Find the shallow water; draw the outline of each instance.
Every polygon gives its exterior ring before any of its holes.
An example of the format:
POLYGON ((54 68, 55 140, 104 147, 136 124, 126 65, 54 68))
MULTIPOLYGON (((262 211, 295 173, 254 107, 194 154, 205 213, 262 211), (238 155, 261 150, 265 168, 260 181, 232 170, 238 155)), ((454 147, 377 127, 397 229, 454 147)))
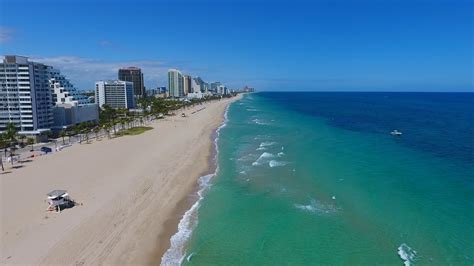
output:
POLYGON ((472 107, 473 94, 455 95, 412 94, 296 93, 260 93, 246 96, 241 102, 230 107, 227 126, 221 130, 218 157, 219 171, 201 202, 198 214, 199 222, 186 246, 186 258, 183 262, 190 265, 229 264, 257 265, 264 264, 280 265, 285 264, 439 264, 472 265, 474 261, 474 230, 472 225, 474 205, 474 185, 472 107), (405 133, 400 137, 393 137, 388 133, 395 128, 405 133), (426 115, 430 117, 412 117, 426 115))

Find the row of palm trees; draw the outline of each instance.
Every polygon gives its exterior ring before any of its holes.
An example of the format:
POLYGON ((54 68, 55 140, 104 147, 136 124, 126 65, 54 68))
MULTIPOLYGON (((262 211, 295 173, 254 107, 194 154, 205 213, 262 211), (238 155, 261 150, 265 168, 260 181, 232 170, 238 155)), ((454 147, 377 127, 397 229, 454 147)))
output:
POLYGON ((211 96, 200 99, 193 99, 185 101, 174 99, 170 99, 150 97, 145 97, 138 99, 138 105, 141 109, 141 112, 132 112, 127 109, 114 109, 107 105, 103 105, 99 114, 99 122, 86 122, 75 125, 61 131, 59 135, 62 139, 63 145, 65 145, 65 138, 68 137, 79 136, 79 142, 85 141, 89 143, 90 134, 95 134, 95 138, 98 139, 100 131, 105 131, 109 139, 120 130, 134 127, 138 125, 143 125, 149 123, 153 117, 157 119, 170 114, 170 112, 183 108, 197 105, 207 101, 218 100, 220 96, 211 96))
MULTIPOLYGON (((99 122, 91 121, 77 124, 60 131, 58 135, 55 135, 51 132, 45 132, 47 137, 59 136, 65 146, 67 136, 69 144, 72 137, 79 137, 79 143, 85 142, 89 143, 91 135, 98 139, 101 132, 105 131, 109 139, 119 131, 149 123, 154 118, 161 118, 181 108, 186 108, 201 104, 207 101, 220 100, 221 96, 211 96, 200 99, 194 99, 183 101, 175 99, 169 99, 150 97, 146 97, 138 99, 138 104, 141 108, 141 112, 132 112, 126 109, 114 109, 107 105, 102 106, 99 113, 99 122)), ((4 150, 5 157, 7 157, 7 151, 9 151, 12 164, 13 164, 13 157, 17 146, 23 147, 26 145, 31 145, 31 151, 36 140, 23 135, 19 135, 14 123, 9 123, 4 132, 0 134, 0 149, 4 150)), ((2 171, 4 171, 4 167, 2 157, 0 156, 2 171)))
POLYGON ((21 146, 30 145, 34 145, 34 139, 30 139, 23 135, 18 135, 18 131, 13 123, 8 123, 4 132, 0 134, 0 149, 3 149, 3 151, 0 155, 0 164, 3 172, 4 170, 3 157, 7 158, 7 153, 8 151, 10 156, 12 165, 13 165, 13 159, 14 153, 17 148, 17 145, 21 146))

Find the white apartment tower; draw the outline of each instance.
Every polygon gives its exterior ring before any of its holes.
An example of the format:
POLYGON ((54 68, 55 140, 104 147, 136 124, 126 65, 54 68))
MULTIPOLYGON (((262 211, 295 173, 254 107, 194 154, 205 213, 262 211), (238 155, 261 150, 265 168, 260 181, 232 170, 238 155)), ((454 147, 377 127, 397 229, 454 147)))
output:
POLYGON ((0 131, 4 131, 8 123, 12 123, 18 128, 20 134, 39 134, 43 131, 49 130, 52 125, 54 120, 53 115, 52 93, 49 85, 49 73, 48 66, 43 64, 29 61, 27 57, 7 55, 0 66, 0 131))
POLYGON ((184 81, 182 73, 179 70, 175 69, 169 69, 168 72, 168 89, 169 97, 173 97, 175 98, 182 97, 185 95, 184 88, 184 81))
POLYGON ((135 108, 135 102, 133 84, 132 82, 116 80, 111 80, 107 81, 100 81, 96 82, 95 96, 96 102, 101 108, 103 105, 107 105, 115 109, 123 108, 127 109, 131 109, 135 108))

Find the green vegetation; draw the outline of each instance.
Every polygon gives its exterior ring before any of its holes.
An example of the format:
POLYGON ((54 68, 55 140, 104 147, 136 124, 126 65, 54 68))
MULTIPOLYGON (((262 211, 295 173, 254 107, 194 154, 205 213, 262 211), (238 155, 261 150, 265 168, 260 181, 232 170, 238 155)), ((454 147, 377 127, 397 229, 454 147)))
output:
MULTIPOLYGON (((208 96, 202 99, 193 99, 182 101, 183 100, 148 97, 138 99, 137 103, 141 110, 137 112, 132 112, 126 109, 115 109, 105 105, 99 110, 99 122, 92 121, 80 123, 54 133, 50 131, 41 133, 49 139, 58 137, 62 139, 62 144, 66 145, 66 137, 68 137, 69 144, 73 136, 79 136, 79 143, 85 142, 89 143, 91 134, 94 134, 96 141, 99 137, 99 133, 103 130, 107 133, 108 138, 115 136, 138 135, 154 128, 145 126, 151 122, 153 118, 157 119, 162 118, 167 115, 174 115, 173 112, 181 108, 185 109, 209 101, 221 100, 222 96, 208 96)), ((23 147, 30 144, 32 152, 35 139, 18 134, 18 130, 13 123, 9 123, 4 132, 0 134, 0 150, 4 149, 0 154, 0 163, 3 171, 4 170, 2 157, 7 157, 7 152, 11 158, 14 156, 18 146, 23 147)), ((13 157, 11 162, 13 165, 13 157)))
MULTIPOLYGON (((0 148, 5 150, 4 151, 5 157, 7 156, 7 149, 9 149, 9 153, 11 160, 12 166, 13 164, 13 157, 15 152, 19 137, 17 132, 18 132, 16 128, 13 123, 8 123, 4 133, 0 134, 0 148)), ((0 158, 2 170, 3 172, 4 170, 3 161, 1 155, 0 158)))
POLYGON ((153 127, 139 126, 135 127, 129 128, 125 130, 123 130, 121 131, 116 134, 116 136, 135 135, 138 135, 143 133, 149 130, 153 129, 153 127))

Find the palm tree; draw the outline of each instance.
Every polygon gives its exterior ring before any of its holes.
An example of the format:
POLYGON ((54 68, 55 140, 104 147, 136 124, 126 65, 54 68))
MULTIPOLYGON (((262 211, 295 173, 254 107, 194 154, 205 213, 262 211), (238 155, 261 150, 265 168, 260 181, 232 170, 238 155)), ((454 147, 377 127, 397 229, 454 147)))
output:
POLYGON ((114 131, 114 135, 116 132, 116 127, 115 127, 117 123, 116 121, 117 115, 117 110, 114 109, 107 105, 103 105, 101 109, 100 108, 99 118, 100 124, 104 125, 110 123, 113 127, 114 131))
POLYGON ((130 128, 134 126, 134 119, 132 117, 129 117, 125 118, 126 123, 127 121, 128 127, 129 128, 130 128))
POLYGON ((104 123, 102 127, 105 129, 106 133, 107 131, 108 139, 112 138, 111 137, 111 134, 110 136, 112 126, 111 123, 105 123, 105 125, 104 123))
POLYGON ((33 146, 35 143, 35 139, 33 138, 28 138, 27 141, 27 145, 31 145, 31 150, 29 151, 33 151, 33 146))
POLYGON ((24 147, 25 146, 25 142, 26 136, 24 135, 20 135, 19 138, 21 142, 20 147, 24 147))
POLYGON ((18 135, 17 134, 17 130, 14 124, 12 123, 8 123, 5 131, 5 135, 7 139, 8 142, 9 140, 9 144, 12 145, 16 144, 17 139, 18 135))
POLYGON ((80 129, 81 134, 85 134, 86 143, 89 143, 89 128, 88 130, 87 125, 88 124, 84 123, 79 124, 81 125, 81 131, 80 129))
MULTIPOLYGON (((6 148, 8 146, 8 142, 5 136, 5 134, 0 134, 0 148, 6 148)), ((3 159, 1 155, 0 158, 0 162, 2 170, 3 172, 4 170, 3 159)))
POLYGON ((65 139, 66 135, 67 135, 65 130, 64 129, 60 131, 60 134, 59 134, 62 139, 63 145, 65 145, 65 139))
POLYGON ((99 133, 101 129, 100 126, 97 126, 93 128, 94 134, 95 132, 96 140, 97 142, 98 139, 98 133, 99 133))
MULTIPOLYGON (((10 122, 9 124, 8 122, 5 132, 5 137, 9 147, 10 147, 10 154, 11 162, 13 165, 13 160, 12 156, 14 155, 14 146, 16 146, 18 134, 17 136, 17 130, 14 124, 10 122)), ((6 147, 5 149, 5 156, 6 154, 6 147)))
POLYGON ((80 124, 76 124, 78 125, 73 126, 72 131, 73 129, 73 134, 75 135, 79 135, 79 143, 82 144, 82 128, 81 130, 82 125, 80 124))

